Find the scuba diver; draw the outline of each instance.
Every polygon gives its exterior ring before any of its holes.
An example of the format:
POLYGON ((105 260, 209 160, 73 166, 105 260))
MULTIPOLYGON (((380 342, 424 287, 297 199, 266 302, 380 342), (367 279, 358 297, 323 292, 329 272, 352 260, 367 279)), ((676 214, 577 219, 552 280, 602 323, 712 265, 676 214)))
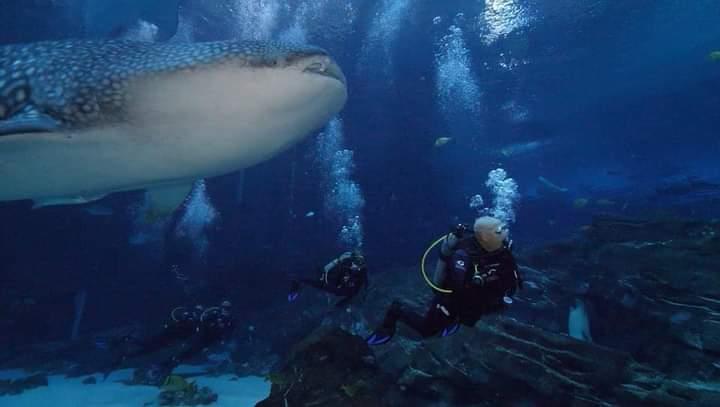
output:
POLYGON ((319 270, 319 277, 312 279, 297 279, 292 281, 290 291, 287 297, 289 302, 295 301, 298 297, 301 284, 310 286, 344 298, 337 303, 335 307, 344 307, 364 288, 368 286, 367 269, 364 257, 358 250, 351 252, 346 252, 330 262, 319 270))
POLYGON ((164 379, 177 365, 201 352, 205 349, 217 343, 222 343, 229 338, 234 328, 231 312, 231 303, 227 300, 222 302, 220 306, 205 308, 199 304, 192 308, 177 307, 171 311, 170 318, 163 326, 162 330, 157 334, 141 340, 130 336, 123 337, 122 342, 137 349, 130 351, 123 351, 105 374, 106 376, 129 359, 150 354, 168 347, 180 344, 178 351, 171 357, 158 365, 159 373, 154 375, 160 380, 164 379))
POLYGON ((486 216, 477 219, 473 226, 473 233, 469 233, 470 226, 460 225, 452 232, 435 242, 431 248, 442 240, 439 258, 435 268, 434 283, 425 278, 430 286, 438 292, 424 316, 406 308, 408 307, 395 299, 387 311, 381 326, 372 333, 366 340, 369 345, 380 345, 388 342, 395 334, 397 321, 403 322, 425 338, 440 334, 445 337, 458 331, 460 324, 473 327, 482 316, 503 311, 512 301, 512 296, 522 285, 515 260, 511 252, 511 243, 508 239, 508 230, 506 225, 497 218, 486 216))

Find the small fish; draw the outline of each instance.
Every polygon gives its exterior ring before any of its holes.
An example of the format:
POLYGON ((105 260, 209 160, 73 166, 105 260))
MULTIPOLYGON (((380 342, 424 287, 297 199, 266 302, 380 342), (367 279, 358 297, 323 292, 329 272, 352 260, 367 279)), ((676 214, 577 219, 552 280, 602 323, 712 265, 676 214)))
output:
POLYGON ((441 147, 445 145, 451 141, 453 139, 450 137, 440 137, 435 140, 434 145, 436 147, 441 147))
POLYGON ((177 280, 182 281, 188 281, 189 277, 185 274, 181 272, 179 266, 177 265, 172 265, 171 267, 171 271, 174 275, 177 280))
POLYGON ((512 144, 507 146, 500 149, 500 154, 506 157, 510 157, 515 156, 521 154, 526 154, 537 150, 549 144, 547 141, 528 141, 530 142, 512 144))
POLYGON ((97 204, 83 207, 83 211, 87 214, 93 216, 113 216, 113 209, 103 205, 97 204))
POLYGON ((713 61, 720 61, 720 51, 713 51, 709 53, 709 59, 713 61))
POLYGON ((673 324, 680 324, 689 320, 693 317, 691 313, 684 311, 680 311, 682 312, 677 312, 671 315, 670 318, 670 322, 673 324))
POLYGON ((315 216, 315 212, 314 211, 310 211, 305 214, 306 219, 307 218, 313 217, 315 216))
POLYGON ((567 192, 568 190, 567 188, 561 187, 542 176, 538 176, 538 181, 548 188, 559 192, 567 192))
POLYGON ((577 209, 584 208, 589 203, 589 199, 585 198, 578 198, 573 201, 573 207, 577 209))
POLYGON ((169 375, 165 380, 161 388, 164 391, 179 392, 183 392, 190 388, 192 384, 179 375, 169 375))
POLYGON ((105 350, 109 349, 109 343, 107 339, 105 338, 96 338, 94 344, 96 349, 101 350, 105 350))

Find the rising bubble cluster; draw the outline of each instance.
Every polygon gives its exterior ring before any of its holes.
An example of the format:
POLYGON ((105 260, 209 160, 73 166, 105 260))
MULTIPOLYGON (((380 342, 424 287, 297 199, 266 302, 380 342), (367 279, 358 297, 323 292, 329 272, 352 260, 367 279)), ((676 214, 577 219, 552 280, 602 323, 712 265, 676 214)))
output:
POLYGON ((338 237, 339 243, 347 249, 360 248, 363 243, 363 232, 361 212, 365 203, 360 186, 351 178, 354 168, 353 151, 343 148, 342 121, 337 118, 332 120, 318 139, 317 150, 317 158, 325 176, 324 184, 325 190, 324 203, 326 216, 332 221, 340 225, 340 231, 338 237))
POLYGON ((209 246, 209 242, 207 234, 208 230, 218 218, 218 212, 213 206, 209 198, 204 180, 199 180, 195 184, 185 203, 183 215, 175 228, 175 236, 189 239, 192 243, 196 259, 204 260, 209 246))

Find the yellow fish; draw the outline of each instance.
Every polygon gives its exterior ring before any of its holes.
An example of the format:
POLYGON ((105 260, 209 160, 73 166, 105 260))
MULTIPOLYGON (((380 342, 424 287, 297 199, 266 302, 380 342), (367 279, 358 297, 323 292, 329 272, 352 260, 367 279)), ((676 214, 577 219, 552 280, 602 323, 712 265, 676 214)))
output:
POLYGON ((440 137, 436 139, 434 145, 436 147, 440 147, 445 145, 453 139, 450 137, 440 137))
POLYGON ((166 379, 161 388, 164 391, 179 392, 184 391, 193 385, 182 377, 177 375, 169 375, 166 379))

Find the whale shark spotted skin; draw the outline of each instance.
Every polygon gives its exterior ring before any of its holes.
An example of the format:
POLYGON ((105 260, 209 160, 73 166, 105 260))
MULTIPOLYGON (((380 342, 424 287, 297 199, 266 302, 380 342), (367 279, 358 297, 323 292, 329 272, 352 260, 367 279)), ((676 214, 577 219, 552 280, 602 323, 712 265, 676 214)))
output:
POLYGON ((0 201, 33 199, 37 206, 84 203, 114 192, 142 189, 179 191, 183 198, 194 180, 223 174, 246 168, 272 157, 322 126, 342 109, 347 98, 345 78, 340 68, 324 50, 309 46, 293 46, 264 42, 216 42, 185 44, 111 40, 47 42, 0 46, 0 201))

